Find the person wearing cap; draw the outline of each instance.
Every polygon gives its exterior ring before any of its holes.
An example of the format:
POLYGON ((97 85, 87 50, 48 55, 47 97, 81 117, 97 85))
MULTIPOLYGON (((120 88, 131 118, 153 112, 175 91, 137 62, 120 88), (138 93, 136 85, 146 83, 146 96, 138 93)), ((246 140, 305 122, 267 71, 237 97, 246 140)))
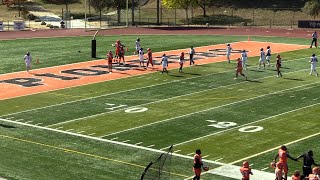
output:
POLYGON ((179 72, 182 72, 182 70, 184 62, 184 52, 181 52, 180 56, 179 57, 179 66, 180 64, 179 72))
POLYGON ((302 166, 303 172, 303 177, 308 177, 312 172, 312 165, 316 166, 320 166, 320 164, 315 163, 315 161, 313 157, 313 152, 314 151, 310 150, 309 151, 297 157, 297 159, 303 158, 303 168, 302 166))
POLYGON ((318 72, 316 71, 316 67, 318 60, 316 55, 314 54, 312 54, 312 55, 309 62, 310 62, 311 66, 311 70, 309 74, 310 75, 312 75, 313 72, 317 73, 316 74, 316 76, 318 76, 318 72))
POLYGON ((148 69, 149 63, 150 63, 153 69, 153 61, 152 56, 152 52, 150 48, 148 48, 147 51, 148 60, 147 63, 147 67, 148 69))
POLYGON ((230 59, 231 51, 233 50, 230 44, 227 44, 226 51, 226 55, 228 62, 229 63, 230 63, 230 59))
POLYGON ((162 75, 164 71, 168 74, 168 69, 167 71, 168 63, 168 56, 167 58, 166 54, 163 54, 161 62, 159 62, 163 65, 162 66, 163 69, 161 73, 162 75))
POLYGON ((280 72, 281 64, 281 58, 279 53, 276 58, 276 63, 277 77, 279 77, 277 78, 282 77, 282 73, 280 72))
POLYGON ((27 52, 25 56, 24 55, 24 59, 26 66, 26 70, 28 74, 30 69, 31 71, 31 64, 32 58, 30 52, 27 52))
POLYGON ((279 158, 279 162, 282 163, 283 163, 283 167, 284 175, 285 176, 284 179, 287 180, 288 170, 288 158, 295 161, 298 161, 298 159, 294 158, 288 153, 287 148, 286 146, 282 145, 278 151, 278 153, 275 158, 274 160, 276 163, 277 159, 278 158, 279 158))
POLYGON ((240 167, 240 171, 242 176, 242 180, 248 180, 250 179, 250 175, 254 175, 253 174, 250 167, 249 168, 249 163, 248 161, 244 161, 243 164, 243 165, 244 166, 240 167))
POLYGON ((238 58, 237 61, 236 73, 236 77, 234 79, 236 80, 238 78, 238 74, 243 75, 241 76, 245 77, 246 81, 247 79, 247 77, 243 74, 242 69, 243 69, 242 66, 242 62, 240 58, 238 58))
POLYGON ((247 62, 247 58, 248 58, 246 50, 243 50, 241 54, 241 58, 242 64, 244 70, 247 70, 246 64, 247 62))

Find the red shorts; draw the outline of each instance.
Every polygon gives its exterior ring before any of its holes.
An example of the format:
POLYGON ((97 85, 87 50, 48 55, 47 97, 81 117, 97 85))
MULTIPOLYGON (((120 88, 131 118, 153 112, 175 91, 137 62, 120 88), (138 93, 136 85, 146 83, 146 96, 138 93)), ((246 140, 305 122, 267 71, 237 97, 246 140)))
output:
POLYGON ((200 176, 201 174, 201 168, 193 168, 193 170, 196 176, 200 176))
POLYGON ((242 68, 237 68, 236 73, 238 73, 242 74, 242 68))

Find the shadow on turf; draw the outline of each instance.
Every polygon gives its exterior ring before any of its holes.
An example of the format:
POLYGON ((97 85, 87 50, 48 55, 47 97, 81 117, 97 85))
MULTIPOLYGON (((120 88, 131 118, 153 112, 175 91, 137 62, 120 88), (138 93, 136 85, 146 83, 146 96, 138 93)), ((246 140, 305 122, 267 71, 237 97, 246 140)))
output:
POLYGON ((17 128, 14 126, 7 125, 3 124, 0 124, 0 127, 7 128, 11 128, 9 129, 13 128, 17 128))
POLYGON ((302 79, 292 78, 284 77, 286 78, 282 78, 284 79, 298 81, 305 81, 302 79))

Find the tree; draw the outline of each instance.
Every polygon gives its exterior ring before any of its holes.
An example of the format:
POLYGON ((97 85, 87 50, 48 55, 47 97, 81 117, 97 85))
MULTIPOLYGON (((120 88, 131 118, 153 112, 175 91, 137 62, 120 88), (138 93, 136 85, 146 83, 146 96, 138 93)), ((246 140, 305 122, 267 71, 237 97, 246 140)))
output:
POLYGON ((319 0, 311 0, 307 2, 303 8, 303 11, 309 15, 313 16, 315 20, 316 15, 317 16, 318 16, 320 9, 320 4, 319 0))
POLYGON ((64 4, 66 7, 66 12, 70 11, 69 10, 69 4, 78 3, 79 3, 79 0, 41 0, 45 3, 52 4, 58 4, 56 5, 64 4))
POLYGON ((189 7, 197 5, 197 0, 162 0, 162 2, 165 7, 172 8, 181 8, 185 10, 186 12, 186 19, 190 19, 188 17, 188 11, 189 7))
POLYGON ((100 19, 100 23, 101 23, 102 9, 106 8, 106 7, 110 8, 112 4, 112 1, 110 0, 90 0, 90 5, 94 8, 96 12, 99 12, 100 19))

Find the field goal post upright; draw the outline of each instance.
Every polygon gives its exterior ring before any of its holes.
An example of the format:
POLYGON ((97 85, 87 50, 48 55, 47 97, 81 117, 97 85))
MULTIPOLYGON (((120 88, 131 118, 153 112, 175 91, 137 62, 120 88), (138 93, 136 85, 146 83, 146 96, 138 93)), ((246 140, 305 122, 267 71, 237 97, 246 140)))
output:
POLYGON ((92 58, 96 58, 96 37, 99 32, 101 29, 97 30, 93 37, 91 44, 91 54, 92 58))

